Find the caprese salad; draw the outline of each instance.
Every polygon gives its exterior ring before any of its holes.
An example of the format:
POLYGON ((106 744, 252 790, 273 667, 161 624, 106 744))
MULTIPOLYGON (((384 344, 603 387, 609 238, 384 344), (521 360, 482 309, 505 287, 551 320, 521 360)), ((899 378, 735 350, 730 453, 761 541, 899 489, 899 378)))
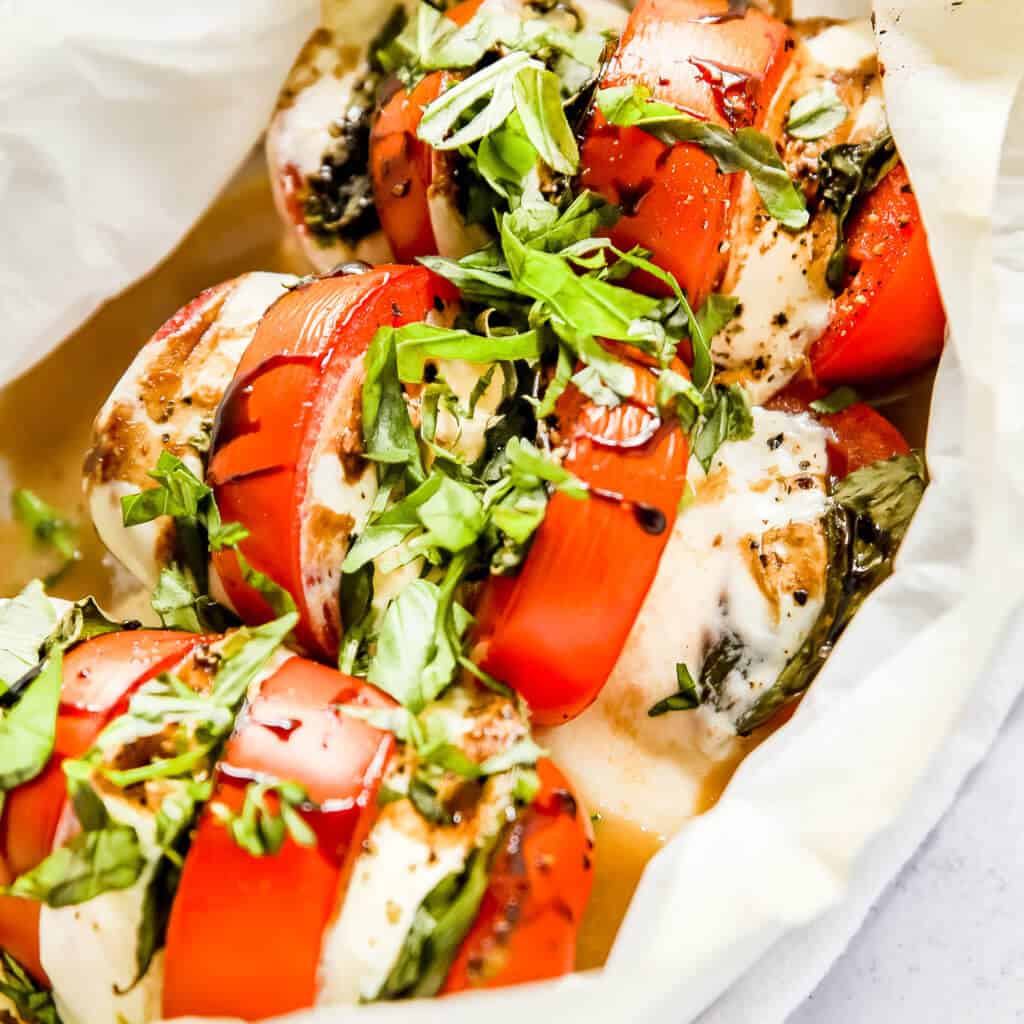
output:
POLYGON ((594 845, 589 809, 622 815, 667 836, 696 811, 702 778, 790 713, 866 596, 886 577, 927 482, 923 457, 859 394, 932 364, 943 346, 944 316, 912 187, 888 129, 870 27, 861 24, 787 23, 738 0, 642 0, 630 15, 611 4, 469 0, 452 7, 398 7, 359 58, 323 32, 302 55, 267 134, 267 159, 281 215, 319 273, 303 278, 255 272, 207 289, 146 342, 98 415, 85 468, 86 505, 107 548, 149 590, 156 629, 109 621, 92 602, 55 603, 37 583, 0 608, 0 1021, 112 1024, 191 1015, 261 1019, 304 1007, 430 996, 551 978, 572 971, 577 931, 592 888, 594 845))

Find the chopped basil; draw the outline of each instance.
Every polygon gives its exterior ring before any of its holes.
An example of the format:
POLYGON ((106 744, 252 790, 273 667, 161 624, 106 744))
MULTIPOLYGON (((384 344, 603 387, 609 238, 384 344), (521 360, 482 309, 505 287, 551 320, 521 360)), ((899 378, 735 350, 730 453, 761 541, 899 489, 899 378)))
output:
POLYGON ((733 296, 712 293, 708 296, 703 305, 697 313, 696 317, 704 337, 709 343, 734 317, 740 305, 739 299, 733 296))
POLYGON ((222 631, 232 622, 229 613, 219 607, 206 595, 208 554, 212 551, 233 550, 244 580, 262 595, 276 615, 282 616, 294 610, 296 605, 290 594, 265 574, 255 569, 244 556, 238 545, 248 537, 248 530, 239 523, 223 523, 211 488, 200 480, 184 462, 169 452, 163 451, 150 475, 158 486, 122 498, 122 516, 125 527, 143 524, 165 515, 174 519, 181 562, 164 569, 152 597, 152 605, 165 626, 201 632, 222 631))
POLYGON ((685 663, 680 662, 676 664, 677 691, 669 696, 655 703, 648 711, 648 716, 656 717, 672 711, 685 710, 691 710, 697 707, 700 702, 697 686, 690 673, 685 663))
POLYGON ((0 604, 0 695, 26 673, 37 666, 43 645, 56 628, 58 619, 55 607, 47 596, 42 581, 36 580, 30 583, 15 597, 0 604))
POLYGON ((689 431, 696 425, 706 406, 705 398, 690 380, 671 369, 663 369, 659 375, 656 390, 656 400, 660 410, 675 415, 684 430, 689 431))
POLYGON ((394 331, 385 329, 376 332, 365 358, 366 375, 362 392, 362 420, 365 457, 380 463, 404 466, 411 477, 422 482, 423 471, 418 443, 409 415, 397 370, 397 337, 394 331))
POLYGON ((855 389, 847 386, 841 386, 822 398, 811 401, 809 405, 812 410, 820 414, 832 414, 837 413, 860 401, 860 397, 855 389))
POLYGON ((48 582, 53 583, 81 556, 78 546, 78 526, 32 491, 25 489, 15 489, 11 496, 12 511, 15 518, 26 526, 35 541, 53 549, 62 561, 60 567, 48 577, 48 582))
POLYGON ((525 134, 543 161, 555 172, 568 175, 575 173, 579 162, 579 152, 574 134, 568 123, 562 104, 560 79, 554 72, 533 66, 526 66, 516 76, 513 82, 515 106, 525 134))
POLYGON ((52 992, 39 986, 18 961, 8 953, 0 950, 0 994, 12 1003, 19 1019, 25 1024, 62 1024, 53 1000, 52 992))
POLYGON ((226 827, 236 844, 254 857, 277 855, 287 836, 299 845, 309 847, 316 845, 316 836, 299 811, 314 808, 304 787, 295 782, 266 780, 250 783, 246 788, 242 809, 237 813, 221 803, 211 804, 211 810, 218 821, 226 827), (269 795, 274 802, 270 805, 265 801, 269 795))
POLYGON ((436 327, 426 323, 417 323, 398 328, 381 328, 393 331, 398 379, 403 382, 417 382, 422 381, 426 362, 430 359, 457 359, 477 363, 492 363, 540 358, 540 343, 536 330, 519 333, 497 333, 490 335, 479 335, 463 330, 436 327))
POLYGON ((870 192, 895 165, 899 158, 891 133, 887 129, 871 140, 855 144, 847 143, 834 146, 822 153, 819 159, 819 176, 824 203, 836 214, 837 228, 837 240, 826 270, 826 279, 830 287, 837 292, 845 288, 847 251, 844 233, 846 222, 857 201, 870 192))
POLYGON ((710 471, 714 457, 723 442, 749 438, 753 432, 753 420, 748 398, 742 387, 736 384, 727 386, 715 385, 714 402, 694 438, 692 451, 706 473, 710 471))
POLYGON ((790 108, 785 129, 791 136, 803 140, 812 140, 820 138, 835 130, 848 116, 848 109, 839 97, 834 84, 828 81, 820 87, 806 93, 793 102, 790 108))
POLYGON ((601 89, 596 101, 602 114, 612 124, 625 127, 634 126, 642 129, 668 145, 680 142, 697 144, 712 158, 723 173, 747 172, 769 213, 787 228, 796 230, 807 226, 809 216, 803 196, 791 180, 772 142, 767 136, 753 128, 743 128, 734 133, 722 126, 697 119, 668 104, 651 99, 649 90, 639 85, 601 89))
POLYGON ((80 904, 109 891, 127 889, 134 885, 142 874, 146 863, 135 829, 109 821, 104 827, 82 831, 76 835, 65 845, 58 848, 36 867, 16 880, 5 891, 10 895, 42 902, 51 907, 57 908, 80 904))
POLYGON ((53 749, 62 678, 62 652, 58 647, 47 659, 42 670, 21 695, 17 703, 0 718, 0 794, 36 777, 47 764, 53 749))

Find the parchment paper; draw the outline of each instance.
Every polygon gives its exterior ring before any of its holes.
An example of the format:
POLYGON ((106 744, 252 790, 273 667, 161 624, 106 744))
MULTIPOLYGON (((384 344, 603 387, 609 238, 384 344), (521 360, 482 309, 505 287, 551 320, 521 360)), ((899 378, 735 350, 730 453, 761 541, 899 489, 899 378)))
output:
MULTIPOLYGON (((1014 667, 1024 653, 1024 533, 1014 530, 1024 496, 1024 404, 1016 398, 1024 356, 1024 119, 1019 119, 1003 162, 998 244, 993 244, 992 215, 1003 134, 1024 65, 1024 6, 1017 0, 908 0, 875 4, 890 119, 921 204, 953 332, 938 373, 928 441, 932 483, 905 542, 895 575, 867 602, 792 721, 747 759, 716 808, 687 826, 649 866, 605 970, 548 984, 445 1001, 308 1012, 291 1018, 316 1024, 360 1020, 512 1023, 524 1020, 688 1021, 703 1013, 707 1024, 780 1021, 804 997, 855 931, 868 907, 946 808, 964 777, 986 749, 1023 680, 1014 667)), ((165 20, 130 19, 131 30, 104 10, 102 26, 79 30, 80 60, 34 70, 24 53, 45 52, 45 39, 28 31, 20 72, 0 71, 0 182, 9 198, 12 180, 26 182, 32 204, 5 212, 9 242, 0 252, 0 296, 6 308, 14 295, 26 302, 0 350, 0 380, 24 366, 106 297, 161 256, 217 188, 260 126, 253 99, 231 75, 249 75, 248 89, 273 94, 267 66, 278 63, 284 30, 249 40, 244 54, 204 43, 200 70, 220 61, 218 118, 193 74, 166 73, 164 34, 180 39, 182 4, 165 20), (131 219, 103 217, 76 202, 75 176, 104 174, 128 164, 132 180, 159 183, 137 195, 131 219), (99 253, 80 281, 28 265, 50 255, 48 226, 60 219, 79 259, 99 253), (205 131, 186 162, 173 147, 193 145, 188 132, 154 135, 142 113, 148 107, 189 117, 205 131), (67 153, 52 134, 64 130, 69 108, 57 99, 87 93, 67 153), (195 208, 167 193, 186 188, 153 162, 190 167, 196 179, 187 190, 195 208), (131 81, 144 83, 123 111, 120 94, 131 81), (223 117, 233 102, 242 103, 229 133, 223 117), (232 140, 239 144, 230 161, 221 150, 232 140)), ((802 1, 797 14, 863 13, 856 0, 802 1)), ((273 4, 246 4, 247 25, 258 10, 269 26, 273 4)), ((301 35, 297 20, 285 19, 293 52, 301 35)), ((223 30, 229 20, 222 5, 207 16, 223 30)))

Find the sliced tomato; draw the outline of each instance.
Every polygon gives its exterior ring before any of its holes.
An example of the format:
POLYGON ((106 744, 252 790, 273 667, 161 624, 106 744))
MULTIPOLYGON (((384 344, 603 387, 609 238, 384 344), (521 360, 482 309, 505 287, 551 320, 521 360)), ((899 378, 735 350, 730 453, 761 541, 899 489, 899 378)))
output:
POLYGON ((365 683, 300 658, 291 658, 269 679, 241 718, 220 765, 214 801, 238 812, 242 805, 247 782, 265 777, 300 783, 320 809, 300 812, 317 836, 317 844, 307 848, 287 837, 278 853, 256 858, 242 849, 208 807, 201 819, 183 869, 168 928, 163 1003, 164 1016, 231 1016, 255 1021, 310 1006, 315 1002, 322 937, 344 889, 347 873, 376 815, 376 790, 394 743, 392 736, 335 709, 334 704, 388 705, 390 700, 365 683))
MULTIPOLYGON (((452 78, 447 73, 435 72, 422 79, 411 92, 400 88, 384 103, 371 131, 369 166, 377 212, 396 259, 401 262, 413 262, 417 257, 442 252, 442 240, 437 238, 432 216, 432 196, 441 180, 450 177, 452 170, 450 155, 438 153, 416 136, 424 108, 440 94, 452 78)), ((466 0, 447 12, 445 17, 461 26, 467 24, 482 5, 483 0, 466 0)), ((466 253, 445 251, 445 255, 460 256, 466 253)))
MULTIPOLYGON (((82 756, 132 691, 147 680, 177 663, 199 639, 187 633, 142 630, 108 634, 80 644, 65 655, 62 690, 53 757, 40 775, 7 794, 0 823, 0 872, 12 879, 34 868, 50 853, 67 796, 65 776, 61 768, 64 759, 82 756)), ((38 942, 39 903, 21 899, 0 896, 0 949, 6 949, 40 980, 45 978, 39 959, 38 942)))
POLYGON ((589 818, 559 770, 548 760, 540 760, 537 766, 541 787, 535 800, 507 830, 491 864, 489 884, 473 927, 461 945, 442 991, 448 994, 475 988, 495 988, 558 977, 573 971, 578 928, 593 885, 593 838, 589 818))
MULTIPOLYGON (((366 465, 362 457, 361 404, 365 352, 377 328, 421 321, 455 297, 454 289, 422 267, 385 266, 365 273, 321 278, 287 293, 267 311, 221 405, 213 439, 209 475, 224 522, 240 521, 251 533, 241 546, 245 558, 292 594, 302 616, 296 633, 307 650, 329 659, 336 654, 341 626, 338 594, 342 564, 353 522, 351 513, 313 486, 314 479, 356 500, 357 485, 366 465)), ((266 621, 273 614, 259 592, 245 582, 234 551, 222 551, 214 554, 213 565, 233 607, 248 624, 266 621)))
POLYGON ((662 423, 655 404, 655 377, 648 368, 635 363, 636 395, 613 410, 588 402, 572 387, 560 412, 572 445, 564 466, 591 486, 590 496, 582 502, 559 492, 553 495, 522 570, 515 576, 492 576, 480 601, 475 659, 485 670, 515 688, 528 701, 535 722, 556 725, 580 714, 596 697, 614 667, 656 573, 660 558, 673 528, 686 477, 689 442, 677 425, 662 423))
POLYGON ((826 332, 812 347, 810 357, 815 376, 824 383, 857 382, 895 377, 923 367, 939 357, 944 341, 945 315, 927 245, 927 240, 919 209, 903 164, 898 165, 869 193, 851 219, 847 233, 849 265, 854 269, 847 288, 836 298, 834 314, 826 332))
MULTIPOLYGON (((731 15, 728 0, 642 0, 633 11, 601 86, 645 85, 656 99, 672 104, 695 117, 737 129, 761 124, 788 60, 792 41, 786 25, 751 7, 744 16, 731 15)), ((653 262, 674 274, 695 307, 700 304, 722 276, 728 258, 724 246, 731 212, 742 183, 740 174, 722 175, 711 157, 695 144, 665 145, 640 129, 612 127, 598 112, 590 124, 581 152, 583 184, 622 208, 622 216, 611 230, 612 241, 623 250, 639 245, 651 251, 653 262)), ((670 294, 662 282, 639 273, 629 283, 653 294, 670 294)))

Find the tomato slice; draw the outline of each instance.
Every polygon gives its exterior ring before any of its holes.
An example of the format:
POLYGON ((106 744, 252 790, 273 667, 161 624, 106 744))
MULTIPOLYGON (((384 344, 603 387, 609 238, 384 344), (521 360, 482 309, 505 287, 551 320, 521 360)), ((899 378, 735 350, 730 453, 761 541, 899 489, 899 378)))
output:
POLYGON ((167 938, 163 1008, 164 1016, 227 1016, 258 1020, 310 1006, 315 1002, 321 939, 343 891, 347 873, 376 815, 376 791, 394 742, 392 736, 334 709, 335 703, 387 706, 391 701, 366 684, 300 658, 291 658, 268 680, 242 717, 221 763, 214 800, 236 811, 242 806, 246 783, 256 777, 301 783, 321 810, 300 812, 317 835, 317 844, 307 848, 287 838, 278 853, 255 858, 237 845, 209 808, 203 814, 186 861, 172 911, 167 938))
MULTIPOLYGON (((743 16, 730 15, 728 0, 642 0, 633 11, 601 86, 645 85, 656 98, 697 117, 735 129, 761 124, 788 60, 792 41, 786 25, 752 8, 743 16)), ((639 245, 651 251, 653 262, 674 274, 695 307, 700 305, 723 274, 728 257, 724 247, 730 215, 742 183, 741 174, 721 175, 712 159, 695 144, 665 145, 640 129, 612 127, 598 112, 592 120, 581 151, 583 184, 622 208, 622 216, 610 233, 612 241, 623 250, 639 245)), ((670 294, 665 285, 649 275, 635 274, 629 284, 655 294, 670 294)))
POLYGON ((848 256, 854 272, 846 289, 836 298, 833 317, 827 331, 812 347, 810 357, 815 376, 824 383, 855 382, 895 377, 925 366, 939 356, 944 341, 945 315, 927 246, 927 237, 904 165, 899 164, 869 193, 851 219, 848 232, 848 256))
MULTIPOLYGON (((135 688, 181 660, 199 638, 189 634, 166 631, 141 630, 107 634, 78 645, 65 655, 61 700, 53 755, 43 773, 8 793, 0 820, 0 873, 13 879, 33 868, 50 854, 67 795, 66 782, 61 766, 64 759, 82 756, 135 688)), ((38 935, 39 903, 0 895, 0 948, 7 950, 40 980, 46 979, 39 961, 38 935)))
POLYGON ((591 486, 591 496, 582 502, 559 492, 553 496, 519 575, 491 577, 480 603, 475 658, 485 670, 513 687, 528 701, 535 722, 556 725, 580 714, 596 697, 612 671, 657 571, 659 560, 673 528, 686 477, 689 441, 677 425, 661 423, 655 403, 656 378, 650 370, 635 362, 636 395, 612 410, 586 402, 574 388, 567 391, 561 412, 572 444, 564 466, 591 486))
MULTIPOLYGON (((417 138, 417 130, 425 107, 443 91, 452 76, 436 71, 422 79, 411 92, 400 88, 385 102, 372 128, 370 144, 370 171, 377 213, 396 259, 401 262, 413 262, 417 257, 441 252, 431 215, 431 193, 436 180, 452 173, 450 154, 435 153, 429 145, 417 138)), ((467 0, 445 13, 448 19, 463 27, 476 14, 484 0, 467 0)), ((465 253, 446 252, 445 255, 460 256, 465 253)))
POLYGON ((535 800, 507 830, 491 864, 489 884, 473 927, 461 945, 442 992, 448 994, 475 988, 495 988, 558 977, 574 970, 577 930, 591 892, 593 840, 589 818, 559 770, 546 758, 536 764, 542 786, 535 800))
MULTIPOLYGON (((377 328, 420 321, 456 295, 451 286, 422 267, 385 266, 365 273, 321 278, 284 294, 264 316, 220 408, 208 474, 224 522, 240 521, 251 533, 241 546, 245 558, 291 593, 302 616, 296 633, 307 650, 329 659, 336 655, 341 627, 339 601, 340 572, 354 520, 351 509, 366 504, 366 461, 362 458, 361 397, 366 350, 377 328)), ((244 580, 234 551, 215 552, 212 562, 231 603, 243 620, 252 624, 268 620, 273 614, 261 595, 244 580)))

